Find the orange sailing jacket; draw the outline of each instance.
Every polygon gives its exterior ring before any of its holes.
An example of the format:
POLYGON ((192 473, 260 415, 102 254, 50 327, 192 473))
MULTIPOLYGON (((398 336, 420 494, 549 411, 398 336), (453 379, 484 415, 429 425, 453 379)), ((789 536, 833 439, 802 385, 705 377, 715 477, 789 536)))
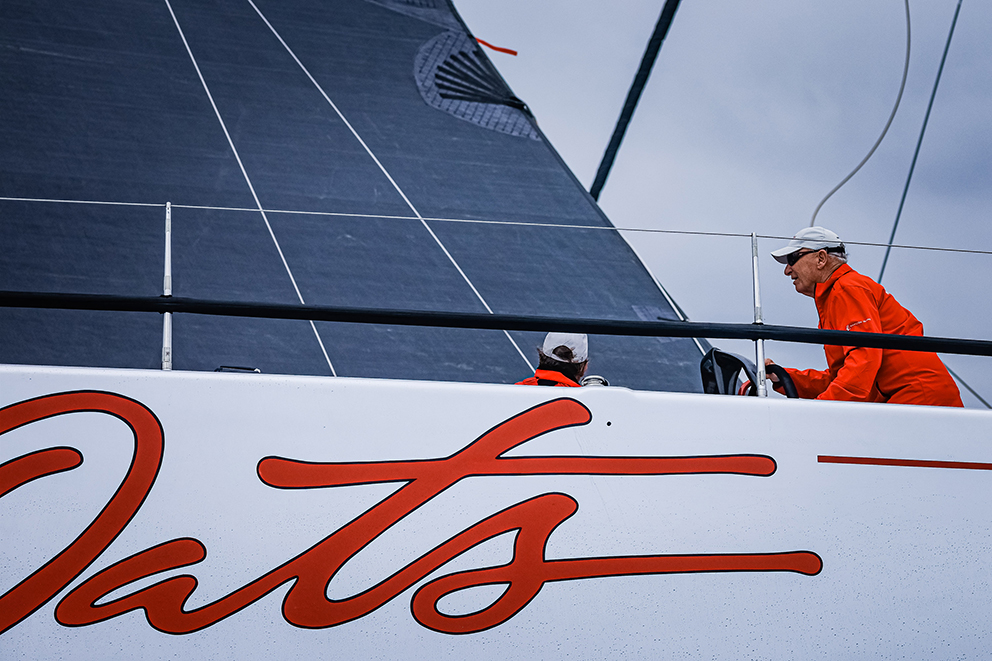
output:
POLYGON ((559 372, 548 370, 537 369, 534 376, 517 383, 517 385, 542 385, 566 387, 578 387, 580 385, 559 372))
MULTIPOLYGON (((883 402, 948 406, 963 406, 958 389, 946 368, 935 353, 829 345, 824 347, 828 370, 787 370, 794 380, 800 397, 830 400, 883 402)), ((843 263, 824 283, 816 284, 815 301, 819 316, 819 329, 825 329, 923 336, 923 325, 879 284, 843 263)))

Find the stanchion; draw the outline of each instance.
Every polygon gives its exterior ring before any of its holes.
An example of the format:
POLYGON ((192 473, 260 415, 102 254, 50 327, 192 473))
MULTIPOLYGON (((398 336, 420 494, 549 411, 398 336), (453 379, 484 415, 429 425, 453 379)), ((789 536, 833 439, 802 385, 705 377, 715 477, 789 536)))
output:
MULTIPOLYGON (((754 324, 763 325, 760 297, 758 262, 758 247, 756 234, 752 231, 751 238, 753 281, 754 315, 754 324)), ((755 339, 757 378, 759 382, 755 385, 758 397, 767 397, 764 346, 764 339, 755 339)))
MULTIPOLYGON (((171 234, 172 230, 171 223, 171 202, 166 202, 165 244, 165 257, 164 274, 163 297, 170 298, 172 294, 172 265, 171 234)), ((167 371, 172 370, 173 357, 172 352, 172 312, 165 312, 163 316, 162 369, 167 371)))

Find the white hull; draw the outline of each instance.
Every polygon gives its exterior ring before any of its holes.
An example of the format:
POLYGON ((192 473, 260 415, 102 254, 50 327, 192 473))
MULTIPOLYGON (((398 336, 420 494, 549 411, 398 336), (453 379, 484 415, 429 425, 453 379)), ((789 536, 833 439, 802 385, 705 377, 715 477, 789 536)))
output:
POLYGON ((974 658, 985 654, 992 533, 985 500, 992 482, 992 415, 978 411, 642 392, 613 388, 570 389, 355 379, 7 366, 0 373, 1 430, 22 412, 21 426, 0 436, 0 463, 55 446, 76 448, 84 459, 79 467, 31 481, 5 495, 0 503, 0 591, 6 592, 49 564, 68 545, 75 561, 57 560, 68 587, 22 589, 0 609, 4 618, 32 600, 42 605, 0 635, 0 658, 294 658, 317 655, 345 658, 823 658, 974 658), (32 422, 54 411, 117 406, 146 437, 153 412, 165 434, 160 469, 144 500, 117 537, 87 556, 76 539, 110 502, 125 504, 117 491, 133 459, 134 433, 107 412, 72 412, 32 422), (101 593, 99 572, 151 547, 181 538, 160 557, 130 563, 139 573, 204 547, 206 559, 129 584, 88 608, 101 593), (160 608, 157 631, 139 610, 114 616, 107 603, 184 573, 198 580, 183 614, 163 592, 147 591, 130 602, 160 608), (393 478, 403 474, 420 478, 378 510, 400 482, 300 489, 277 488, 265 482, 393 478), (508 565, 469 575, 464 584, 515 581, 499 603, 502 585, 470 588, 440 599, 439 608, 449 618, 434 614, 430 593, 456 586, 440 576, 508 565), (497 458, 482 453, 458 463, 488 440, 497 448, 556 420, 574 424, 532 439, 497 458), (344 563, 324 596, 306 589, 367 540, 372 541, 344 563), (372 466, 314 468, 264 459, 269 456, 305 462, 390 462, 372 466), (689 469, 753 472, 758 474, 657 474, 687 468, 677 457, 705 457, 689 469), (255 600, 246 586, 265 576, 275 589, 255 600), (319 562, 294 559, 332 535, 319 562), (472 548, 468 536, 490 534, 502 525, 509 531, 472 548), (878 458, 938 463, 909 466, 879 465, 878 458), (512 418, 498 433, 457 455, 489 430, 512 418), (834 463, 829 457, 871 458, 868 465, 834 463), (277 576, 303 566, 298 583, 277 576), (516 561, 512 527, 523 524, 516 561), (568 401, 520 414, 557 397, 568 401), (114 395, 55 395, 92 390, 114 395), (548 461, 513 461, 525 457, 556 457, 548 461))

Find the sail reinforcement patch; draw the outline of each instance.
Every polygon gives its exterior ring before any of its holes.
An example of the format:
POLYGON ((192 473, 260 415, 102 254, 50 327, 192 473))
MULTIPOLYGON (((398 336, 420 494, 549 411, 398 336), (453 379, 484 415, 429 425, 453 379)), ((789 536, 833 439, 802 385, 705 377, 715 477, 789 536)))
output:
POLYGON ((541 140, 531 121, 529 108, 513 94, 471 37, 462 32, 448 31, 433 38, 420 47, 415 59, 414 76, 421 95, 428 105, 485 128, 510 135, 541 140))

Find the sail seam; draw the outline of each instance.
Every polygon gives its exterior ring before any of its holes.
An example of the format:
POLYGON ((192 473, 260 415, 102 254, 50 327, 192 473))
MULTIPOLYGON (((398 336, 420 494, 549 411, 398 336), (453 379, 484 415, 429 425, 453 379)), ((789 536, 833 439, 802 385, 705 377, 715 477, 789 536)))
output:
MULTIPOLYGON (((175 24, 196 72, 242 173, 251 194, 254 200, 286 271, 293 287, 301 304, 306 304, 295 278, 272 228, 265 211, 257 195, 254 187, 231 137, 224 121, 195 58, 169 0, 164 0, 175 24)), ((314 322, 309 321, 321 350, 333 376, 337 374, 314 322)))
MULTIPOLYGON (((367 153, 440 248, 482 304, 489 314, 495 313, 459 264, 401 188, 364 140, 357 131, 347 119, 292 49, 257 6, 253 0, 247 0, 251 6, 326 101, 367 153)), ((503 331, 507 338, 531 370, 535 369, 533 365, 521 349, 517 343, 507 331, 503 331)))

